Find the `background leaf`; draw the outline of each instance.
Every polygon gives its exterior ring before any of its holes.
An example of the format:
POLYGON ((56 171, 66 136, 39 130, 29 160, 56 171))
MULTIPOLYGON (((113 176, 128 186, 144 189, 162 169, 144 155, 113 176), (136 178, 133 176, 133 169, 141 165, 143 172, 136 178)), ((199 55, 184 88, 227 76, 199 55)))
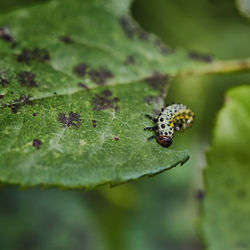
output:
POLYGON ((249 236, 250 231, 249 228, 248 218, 250 210, 249 205, 250 200, 249 195, 250 186, 249 181, 250 172, 249 163, 250 159, 248 150, 250 137, 250 110, 250 86, 242 86, 229 91, 226 97, 226 103, 224 107, 220 112, 216 124, 215 133, 212 145, 207 156, 208 162, 208 166, 205 170, 205 198, 203 207, 202 230, 204 234, 204 238, 207 244, 209 249, 217 250, 222 249, 249 249, 250 245, 249 236))

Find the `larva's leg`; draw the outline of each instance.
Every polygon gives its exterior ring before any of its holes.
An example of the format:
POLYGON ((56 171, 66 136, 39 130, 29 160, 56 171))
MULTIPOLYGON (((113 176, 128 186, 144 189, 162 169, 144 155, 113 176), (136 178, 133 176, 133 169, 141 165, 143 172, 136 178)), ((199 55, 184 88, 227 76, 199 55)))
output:
POLYGON ((157 137, 157 134, 154 135, 149 137, 146 139, 149 140, 157 137))
POLYGON ((145 127, 144 130, 148 130, 155 131, 159 128, 158 127, 157 125, 153 127, 145 127))
POLYGON ((153 122, 157 122, 157 118, 155 118, 150 115, 146 114, 145 116, 153 121, 153 122))

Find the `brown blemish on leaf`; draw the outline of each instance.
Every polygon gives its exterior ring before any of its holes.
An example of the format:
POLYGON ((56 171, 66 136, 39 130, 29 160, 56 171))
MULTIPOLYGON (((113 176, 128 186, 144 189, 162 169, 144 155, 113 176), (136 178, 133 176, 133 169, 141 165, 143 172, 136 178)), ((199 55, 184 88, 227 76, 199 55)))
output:
POLYGON ((134 32, 134 27, 130 19, 130 18, 124 16, 124 17, 119 18, 119 23, 121 26, 123 30, 128 37, 128 38, 132 38, 134 36, 135 30, 134 32))
POLYGON ((33 105, 33 103, 34 102, 30 101, 30 96, 21 95, 18 99, 12 100, 14 101, 10 104, 6 106, 9 107, 12 111, 13 113, 17 113, 19 109, 23 106, 28 105, 33 105))
POLYGON ((35 112, 31 115, 36 116, 37 116, 37 113, 35 112))
POLYGON ((118 137, 114 137, 115 142, 116 141, 119 141, 119 138, 118 137))
POLYGON ((92 125, 95 129, 96 127, 96 120, 92 120, 92 125))
POLYGON ((73 73, 79 77, 82 77, 86 75, 88 66, 86 63, 81 63, 77 65, 73 68, 73 73))
POLYGON ((0 85, 3 87, 7 87, 5 86, 9 84, 9 79, 5 77, 7 76, 4 75, 4 73, 0 73, 0 85))
POLYGON ((78 85, 78 87, 88 90, 89 90, 88 86, 83 83, 80 82, 76 85, 78 85))
POLYGON ((96 94, 93 98, 92 100, 93 110, 104 110, 110 108, 112 108, 116 110, 116 111, 118 110, 118 106, 116 104, 119 100, 119 98, 115 97, 113 97, 112 92, 109 90, 105 90, 100 93, 101 94, 96 94))
POLYGON ((33 143, 32 145, 38 150, 39 150, 42 144, 42 143, 39 139, 35 139, 34 138, 33 143))
POLYGON ((135 64, 135 56, 131 55, 127 56, 127 57, 124 62, 125 65, 131 65, 135 64))
POLYGON ((131 39, 132 38, 137 37, 142 40, 147 40, 148 38, 148 34, 137 25, 133 22, 131 18, 127 16, 122 16, 124 17, 119 18, 119 23, 127 37, 131 39))
POLYGON ((163 91, 165 87, 169 80, 169 76, 165 74, 157 73, 157 72, 155 73, 151 76, 144 79, 144 81, 150 85, 150 87, 154 88, 155 89, 163 91))
POLYGON ((65 113, 59 113, 58 116, 58 121, 65 127, 73 127, 77 128, 81 125, 81 121, 82 121, 79 115, 78 114, 71 111, 70 111, 67 116, 65 113))
POLYGON ((158 48, 161 53, 167 55, 165 54, 170 54, 174 52, 174 51, 173 49, 168 47, 158 38, 157 37, 154 41, 154 43, 156 47, 157 48, 158 48))
POLYGON ((0 99, 3 99, 4 98, 4 94, 0 94, 0 99))
POLYGON ((0 39, 1 39, 7 42, 12 43, 14 42, 14 40, 12 36, 11 37, 10 32, 8 28, 6 27, 0 27, 0 39))
POLYGON ((73 42, 73 40, 68 36, 62 36, 58 38, 64 43, 67 44, 72 44, 73 42))
POLYGON ((21 84, 21 85, 25 86, 29 88, 36 87, 38 86, 37 82, 35 80, 36 75, 30 72, 26 71, 22 72, 21 72, 17 74, 17 78, 18 80, 21 84))
POLYGON ((19 62, 23 62, 27 64, 32 60, 37 60, 41 62, 44 62, 49 60, 50 58, 50 56, 47 50, 45 49, 34 48, 33 50, 23 49, 21 53, 18 55, 17 56, 17 61, 19 62))
POLYGON ((113 78, 114 76, 111 71, 103 67, 98 70, 90 70, 89 73, 88 73, 92 81, 99 85, 103 85, 108 80, 106 79, 113 78))
POLYGON ((188 57, 194 60, 201 61, 205 62, 210 63, 214 60, 213 59, 210 55, 207 55, 199 53, 192 51, 188 53, 188 57))

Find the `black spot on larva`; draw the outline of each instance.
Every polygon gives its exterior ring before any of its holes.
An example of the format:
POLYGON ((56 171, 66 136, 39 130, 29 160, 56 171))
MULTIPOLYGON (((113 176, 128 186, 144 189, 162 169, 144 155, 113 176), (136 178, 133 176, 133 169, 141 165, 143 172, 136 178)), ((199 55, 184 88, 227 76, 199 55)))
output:
POLYGON ((37 82, 35 80, 36 75, 32 73, 27 71, 24 71, 17 74, 17 79, 21 84, 22 85, 29 88, 36 87, 38 86, 37 82))
POLYGON ((200 201, 202 201, 203 200, 205 196, 205 192, 202 190, 197 190, 195 194, 195 198, 200 201))
POLYGON ((174 52, 174 51, 173 49, 168 47, 158 38, 157 37, 154 41, 154 43, 157 49, 159 49, 160 53, 164 54, 167 55, 165 54, 170 54, 174 52))
POLYGON ((116 141, 119 141, 119 138, 118 137, 114 137, 115 142, 116 141))
POLYGON ((213 61, 213 58, 209 55, 207 55, 199 53, 192 51, 188 53, 188 57, 194 60, 201 61, 209 63, 213 61))
POLYGON ((46 49, 34 48, 33 50, 23 49, 19 55, 17 55, 17 60, 18 62, 22 62, 27 64, 32 60, 37 60, 41 62, 44 62, 49 60, 50 58, 50 56, 47 50, 46 49))
POLYGON ((92 125, 95 129, 96 127, 96 120, 92 120, 92 125))
POLYGON ((78 128, 80 125, 82 120, 81 119, 79 115, 78 114, 71 111, 70 111, 67 116, 65 113, 59 113, 58 116, 58 121, 65 127, 73 127, 78 128))
POLYGON ((86 63, 81 63, 77 65, 73 68, 73 73, 79 77, 84 77, 86 75, 88 66, 86 63))
POLYGON ((114 76, 111 71, 105 68, 101 68, 98 70, 90 70, 88 73, 93 82, 94 82, 99 85, 101 85, 105 84, 105 83, 109 78, 113 78, 114 76))
POLYGON ((80 82, 76 85, 78 85, 78 87, 88 90, 89 89, 88 86, 83 83, 80 82))
POLYGON ((118 110, 118 106, 116 104, 119 100, 119 98, 115 97, 113 97, 112 92, 109 90, 105 90, 100 93, 101 94, 96 94, 93 98, 92 100, 93 110, 104 110, 110 108, 112 108, 116 110, 116 111, 118 110))
POLYGON ((122 16, 124 17, 119 18, 119 22, 124 32, 127 36, 129 38, 137 37, 142 40, 147 40, 148 38, 148 34, 137 25, 131 18, 127 16, 122 16))
POLYGON ((61 36, 60 35, 59 40, 66 44, 72 44, 73 42, 73 40, 68 36, 61 36))
POLYGON ((7 86, 10 82, 8 78, 6 77, 4 73, 0 73, 0 84, 2 87, 6 87, 6 84, 7 86))
POLYGON ((1 39, 7 42, 12 43, 14 42, 14 40, 12 36, 11 37, 10 32, 8 28, 6 27, 0 27, 0 39, 1 39))
POLYGON ((125 65, 134 65, 135 63, 135 56, 131 55, 129 57, 128 55, 124 62, 125 65))
POLYGON ((165 86, 168 82, 169 80, 169 76, 165 74, 155 73, 153 75, 144 79, 145 82, 149 84, 152 88, 163 91, 165 86))
POLYGON ((39 139, 35 139, 34 138, 33 143, 32 145, 38 150, 39 150, 42 144, 42 143, 39 139))
POLYGON ((160 121, 163 122, 164 120, 164 118, 160 118, 160 121))
POLYGON ((35 112, 31 115, 36 116, 37 116, 37 113, 35 112))
POLYGON ((168 135, 168 132, 165 132, 165 135, 168 135))
POLYGON ((164 130, 165 126, 164 124, 163 124, 161 124, 161 128, 163 128, 164 130))
POLYGON ((8 104, 7 107, 9 107, 12 111, 13 113, 17 113, 19 109, 23 106, 28 105, 33 105, 33 103, 34 102, 30 101, 30 96, 21 95, 18 99, 13 100, 12 103, 8 104))

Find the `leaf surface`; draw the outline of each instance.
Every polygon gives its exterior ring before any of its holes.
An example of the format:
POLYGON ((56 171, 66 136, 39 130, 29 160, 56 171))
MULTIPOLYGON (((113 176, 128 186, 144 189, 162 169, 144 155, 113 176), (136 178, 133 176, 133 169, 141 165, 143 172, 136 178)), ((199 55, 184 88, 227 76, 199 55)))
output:
POLYGON ((101 184, 117 184, 149 175, 153 175, 183 163, 188 159, 187 151, 177 151, 160 147, 155 141, 146 141, 151 133, 143 131, 143 127, 153 125, 144 117, 145 113, 152 113, 163 106, 163 100, 171 77, 185 70, 196 70, 211 62, 211 57, 181 50, 173 50, 167 47, 155 36, 145 33, 129 16, 129 1, 105 1, 56 0, 18 10, 0 16, 0 127, 0 182, 31 186, 41 184, 47 186, 55 185, 72 188, 81 187, 91 188, 101 184))

